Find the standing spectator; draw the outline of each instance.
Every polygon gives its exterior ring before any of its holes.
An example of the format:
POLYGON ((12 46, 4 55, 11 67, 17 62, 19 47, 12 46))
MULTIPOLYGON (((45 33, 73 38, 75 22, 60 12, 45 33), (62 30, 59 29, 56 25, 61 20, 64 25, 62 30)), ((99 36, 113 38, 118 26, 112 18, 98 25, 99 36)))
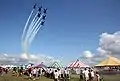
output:
POLYGON ((88 72, 89 70, 88 76, 89 74, 89 81, 93 80, 92 79, 91 73, 91 69, 89 68, 88 72))
POLYGON ((28 71, 29 79, 32 79, 32 68, 29 68, 28 71))
POLYGON ((95 71, 91 70, 91 80, 95 79, 94 78, 94 72, 95 71))
POLYGON ((38 71, 38 77, 40 78, 42 74, 42 70, 41 69, 43 68, 39 68, 38 71))
POLYGON ((96 72, 97 81, 100 81, 100 76, 98 72, 96 72))
POLYGON ((49 78, 49 76, 50 68, 47 68, 47 78, 49 78))
POLYGON ((0 67, 0 75, 2 75, 2 67, 0 67))
POLYGON ((36 80, 37 70, 35 67, 33 70, 33 75, 34 79, 32 80, 36 80))
POLYGON ((15 67, 13 67, 13 74, 14 76, 17 72, 17 68, 15 67))
POLYGON ((69 75, 69 71, 66 67, 65 70, 65 81, 68 81, 70 79, 69 75))
POLYGON ((58 69, 59 77, 60 80, 61 78, 61 69, 58 69))
POLYGON ((80 79, 83 80, 83 70, 80 70, 80 79))
POLYGON ((5 72, 7 75, 8 71, 8 68, 5 68, 5 72))
POLYGON ((59 74, 57 70, 55 70, 54 75, 54 81, 58 81, 59 74))
POLYGON ((51 80, 52 78, 52 69, 49 70, 49 76, 51 80))
POLYGON ((61 71, 61 78, 64 79, 64 68, 62 68, 61 71))
POLYGON ((85 67, 84 73, 83 71, 85 80, 86 81, 90 80, 89 79, 89 74, 88 76, 89 72, 85 67))
POLYGON ((20 69, 20 73, 22 76, 23 72, 23 67, 21 65, 20 69))
POLYGON ((0 75, 3 76, 3 68, 1 66, 0 71, 0 75))

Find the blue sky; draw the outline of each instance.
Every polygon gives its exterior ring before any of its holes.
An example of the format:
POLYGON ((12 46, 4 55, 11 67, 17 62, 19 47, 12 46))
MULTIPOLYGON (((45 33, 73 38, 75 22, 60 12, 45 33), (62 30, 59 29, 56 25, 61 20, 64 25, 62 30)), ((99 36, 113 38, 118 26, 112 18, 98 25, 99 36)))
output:
POLYGON ((11 1, 5 0, 0 0, 0 54, 6 53, 9 54, 22 54, 21 39, 21 37, 24 26, 31 11, 34 3, 38 3, 40 6, 42 3, 43 7, 49 8, 48 9, 47 19, 46 21, 42 31, 39 31, 35 39, 32 43, 29 50, 30 53, 39 53, 44 54, 58 58, 65 60, 64 61, 69 60, 67 61, 73 60, 77 58, 84 52, 82 51, 88 50, 93 51, 91 52, 96 53, 96 49, 98 48, 99 42, 99 35, 100 35, 105 32, 109 33, 113 33, 120 30, 120 1, 118 0, 9 0, 11 1))

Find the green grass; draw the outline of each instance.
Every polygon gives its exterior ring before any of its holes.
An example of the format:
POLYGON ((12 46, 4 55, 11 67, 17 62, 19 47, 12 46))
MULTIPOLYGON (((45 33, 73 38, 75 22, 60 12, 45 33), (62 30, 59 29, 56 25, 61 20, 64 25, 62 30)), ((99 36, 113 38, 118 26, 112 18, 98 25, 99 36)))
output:
MULTIPOLYGON (((120 81, 120 73, 119 75, 117 74, 115 75, 104 75, 100 76, 104 78, 102 79, 105 81, 120 81)), ((79 77, 79 75, 72 75, 71 78, 72 80, 70 81, 83 81, 85 80, 80 80, 79 77)))
MULTIPOLYGON (((8 74, 7 75, 6 74, 2 76, 0 76, 0 81, 33 81, 33 80, 29 80, 27 76, 17 77, 16 76, 13 76, 11 74, 8 74)), ((104 76, 102 76, 104 78, 104 81, 120 81, 120 75, 104 75, 104 76)), ((79 79, 79 75, 73 75, 71 76, 71 80, 70 81, 82 81, 82 80, 79 79)), ((45 77, 43 77, 40 79, 34 81, 55 81, 51 79, 49 79, 45 77)), ((83 81, 84 81, 84 80, 83 81)))
POLYGON ((118 75, 106 75, 102 76, 105 81, 120 81, 120 74, 118 75))
MULTIPOLYGON (((29 78, 27 76, 23 76, 19 77, 13 76, 10 74, 6 74, 8 75, 4 74, 6 75, 0 76, 0 81, 32 81, 34 80, 29 80, 29 78)), ((41 79, 37 79, 34 81, 54 81, 51 79, 49 79, 45 77, 41 77, 41 79)))

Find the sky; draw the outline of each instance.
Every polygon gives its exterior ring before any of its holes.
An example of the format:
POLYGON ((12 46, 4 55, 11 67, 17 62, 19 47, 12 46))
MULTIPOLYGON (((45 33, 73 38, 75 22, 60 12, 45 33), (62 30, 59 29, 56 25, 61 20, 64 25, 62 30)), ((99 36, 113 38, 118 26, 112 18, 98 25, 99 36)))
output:
MULTIPOLYGON (((109 35, 112 36, 116 36, 116 32, 120 31, 120 1, 118 0, 9 0, 11 1, 5 0, 0 0, 0 54, 3 55, 1 54, 15 55, 15 56, 23 54, 23 52, 21 44, 21 38, 23 29, 34 4, 35 3, 39 4, 37 5, 42 5, 43 7, 48 9, 46 23, 45 21, 45 25, 42 30, 40 30, 36 36, 36 37, 29 48, 29 53, 34 54, 41 54, 50 56, 55 58, 56 59, 62 60, 63 63, 69 62, 78 58, 82 56, 87 53, 89 57, 89 53, 94 55, 99 53, 97 48, 107 50, 103 48, 104 46, 101 48, 100 42, 109 35)), ((103 43, 101 44, 107 44, 105 43, 101 42, 103 43)), ((119 33, 118 36, 120 35, 119 33)))

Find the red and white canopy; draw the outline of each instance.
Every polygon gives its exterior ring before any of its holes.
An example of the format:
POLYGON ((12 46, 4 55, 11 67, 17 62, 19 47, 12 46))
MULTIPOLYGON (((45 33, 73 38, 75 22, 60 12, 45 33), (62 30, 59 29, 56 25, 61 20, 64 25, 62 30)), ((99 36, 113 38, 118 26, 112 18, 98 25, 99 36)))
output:
POLYGON ((70 68, 74 68, 87 67, 91 67, 78 60, 76 61, 75 61, 69 64, 68 67, 70 68))

